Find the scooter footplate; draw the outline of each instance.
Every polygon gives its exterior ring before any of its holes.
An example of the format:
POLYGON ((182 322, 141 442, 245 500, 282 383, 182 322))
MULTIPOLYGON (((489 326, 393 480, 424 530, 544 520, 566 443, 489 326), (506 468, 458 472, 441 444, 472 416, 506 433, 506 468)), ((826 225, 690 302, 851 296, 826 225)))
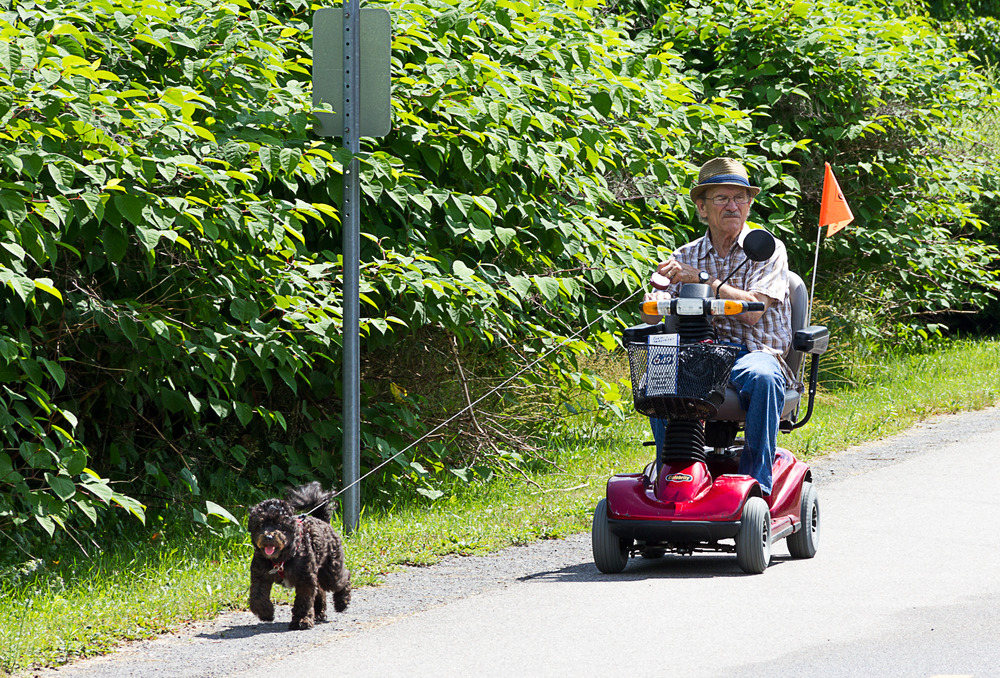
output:
POLYGON ((622 539, 645 542, 662 542, 678 544, 701 543, 712 543, 724 539, 734 538, 739 531, 741 525, 741 521, 672 521, 650 520, 621 520, 609 519, 608 523, 611 531, 622 539))

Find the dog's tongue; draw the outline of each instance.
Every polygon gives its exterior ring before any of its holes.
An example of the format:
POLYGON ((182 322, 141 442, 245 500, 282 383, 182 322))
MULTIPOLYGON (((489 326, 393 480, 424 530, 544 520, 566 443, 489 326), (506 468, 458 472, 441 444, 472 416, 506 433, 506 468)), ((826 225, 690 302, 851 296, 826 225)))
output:
POLYGON ((266 555, 270 556, 271 554, 272 556, 275 551, 275 547, 271 546, 269 546, 264 549, 266 555))

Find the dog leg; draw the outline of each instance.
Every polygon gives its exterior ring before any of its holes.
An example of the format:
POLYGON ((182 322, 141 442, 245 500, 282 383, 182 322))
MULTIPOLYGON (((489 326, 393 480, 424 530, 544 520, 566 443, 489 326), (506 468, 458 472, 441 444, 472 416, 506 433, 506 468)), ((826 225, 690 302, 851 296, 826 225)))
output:
POLYGON ((342 562, 334 561, 330 561, 319 571, 319 584, 325 589, 333 593, 334 609, 338 612, 343 612, 350 602, 351 595, 350 580, 350 572, 344 567, 342 562))
POLYGON ((306 630, 314 627, 314 603, 317 592, 317 587, 314 581, 307 581, 296 586, 296 593, 292 609, 292 619, 288 629, 292 630, 306 630))
POLYGON ((270 599, 270 594, 272 586, 272 581, 266 577, 260 577, 252 574, 251 580, 249 604, 250 611, 256 615, 259 619, 265 622, 273 621, 274 617, 274 607, 270 599))
POLYGON ((327 593, 325 589, 321 587, 318 587, 314 603, 315 622, 321 622, 326 621, 327 597, 327 593))
POLYGON ((343 612, 349 605, 351 598, 350 571, 342 567, 334 587, 333 595, 334 609, 338 612, 343 612))

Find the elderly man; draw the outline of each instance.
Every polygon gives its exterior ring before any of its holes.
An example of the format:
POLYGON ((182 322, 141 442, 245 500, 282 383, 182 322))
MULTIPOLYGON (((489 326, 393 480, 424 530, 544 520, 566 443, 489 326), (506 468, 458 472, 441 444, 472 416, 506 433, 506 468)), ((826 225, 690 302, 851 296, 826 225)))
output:
MULTIPOLYGON (((736 342, 746 348, 738 357, 730 376, 730 382, 738 392, 741 406, 746 410, 745 445, 740 460, 739 471, 755 478, 767 496, 772 490, 772 470, 785 385, 798 383, 783 358, 792 340, 787 257, 784 245, 779 240, 771 258, 762 262, 748 262, 728 281, 721 280, 746 259, 741 244, 749 229, 746 223, 753 200, 761 189, 751 184, 745 166, 732 158, 715 158, 702 165, 697 185, 689 191, 700 220, 709 227, 705 235, 677 249, 671 258, 657 266, 657 273, 670 282, 667 291, 654 291, 646 295, 647 300, 666 298, 683 283, 701 283, 710 285, 713 295, 726 299, 763 302, 765 311, 715 318, 715 329, 720 340, 736 342)), ((653 418, 651 422, 658 450, 662 442, 665 420, 653 418)), ((643 315, 643 322, 657 323, 661 317, 643 315)))

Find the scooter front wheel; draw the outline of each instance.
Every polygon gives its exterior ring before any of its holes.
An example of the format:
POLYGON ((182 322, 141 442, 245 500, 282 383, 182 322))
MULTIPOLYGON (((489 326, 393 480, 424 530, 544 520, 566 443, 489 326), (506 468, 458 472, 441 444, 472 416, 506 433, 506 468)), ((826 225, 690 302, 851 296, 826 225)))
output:
POLYGON ((769 509, 764 499, 760 497, 751 497, 746 502, 743 509, 740 528, 735 540, 736 546, 737 563, 744 572, 751 574, 760 574, 769 566, 771 546, 771 525, 769 509))
POLYGON ((595 565, 603 574, 612 574, 619 573, 625 569, 629 558, 627 544, 610 530, 607 514, 607 500, 601 499, 595 508, 592 527, 592 547, 595 565))
POLYGON ((820 531, 820 515, 817 489, 811 482, 804 482, 802 486, 800 512, 801 528, 787 539, 787 545, 790 555, 794 558, 812 558, 817 551, 820 531))

